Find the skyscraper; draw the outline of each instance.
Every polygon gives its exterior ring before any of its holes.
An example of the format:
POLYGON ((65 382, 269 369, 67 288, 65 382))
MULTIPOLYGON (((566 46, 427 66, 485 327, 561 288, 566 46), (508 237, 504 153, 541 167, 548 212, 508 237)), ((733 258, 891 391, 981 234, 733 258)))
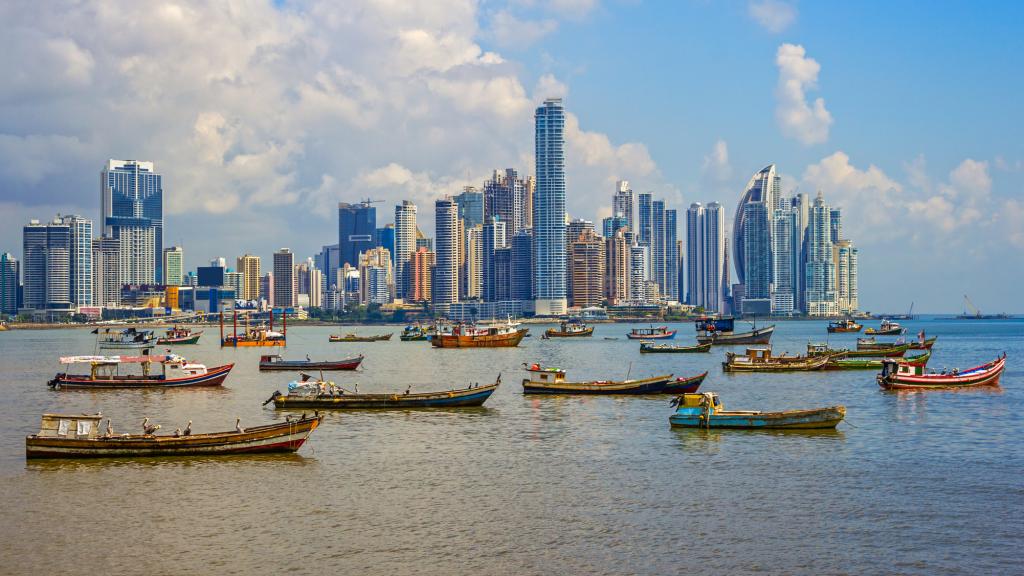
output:
POLYGON ((773 279, 771 291, 771 314, 784 315, 792 314, 795 309, 795 276, 798 254, 793 243, 794 237, 793 231, 797 224, 798 215, 790 208, 775 210, 771 223, 772 233, 772 253, 773 279))
POLYGON ((694 306, 698 306, 709 312, 724 312, 725 305, 724 301, 725 295, 722 287, 728 273, 726 265, 724 209, 718 202, 712 202, 705 207, 698 203, 691 204, 687 212, 687 302, 694 306))
POLYGON ((649 263, 650 247, 642 245, 630 246, 630 299, 632 302, 641 303, 647 302, 647 283, 649 280, 649 263))
POLYGON ((841 239, 833 245, 833 258, 835 265, 837 304, 839 314, 851 314, 857 310, 859 305, 858 298, 858 251, 850 240, 841 239))
POLYGON ((356 267, 359 265, 359 254, 374 247, 376 231, 376 208, 372 206, 370 200, 366 200, 358 204, 338 203, 339 223, 339 253, 340 261, 339 266, 346 264, 356 267))
POLYGON ((573 284, 571 245, 578 239, 580 235, 587 231, 594 231, 594 223, 585 219, 575 218, 569 221, 566 225, 566 238, 567 242, 566 251, 567 256, 566 281, 566 285, 567 295, 571 298, 573 291, 573 284))
POLYGON ((23 230, 24 284, 24 307, 36 310, 60 310, 67 311, 72 309, 70 264, 71 240, 71 230, 69 225, 57 219, 45 225, 33 219, 23 230))
POLYGON ((605 268, 606 257, 604 240, 595 233, 593 229, 589 228, 584 231, 572 242, 570 251, 572 264, 571 271, 573 282, 572 301, 573 305, 582 308, 597 306, 602 302, 604 296, 605 268))
POLYGON ((805 270, 807 290, 806 294, 807 306, 806 313, 813 316, 837 315, 838 309, 835 286, 835 267, 833 249, 831 238, 831 212, 820 191, 809 211, 807 260, 805 270))
POLYGON ((94 305, 93 290, 93 269, 92 252, 93 224, 91 220, 77 215, 60 216, 60 221, 69 227, 70 235, 69 257, 70 273, 70 298, 73 305, 80 306, 90 306, 94 305))
POLYGON ((565 203, 566 199, 565 168, 564 109, 560 98, 547 100, 535 111, 535 154, 537 186, 534 198, 533 220, 535 313, 539 316, 563 315, 566 311, 566 277, 567 263, 566 252, 565 203))
POLYGON ((617 305, 630 301, 630 244, 625 235, 626 230, 621 228, 605 239, 606 271, 605 296, 610 305, 617 305))
POLYGON ((791 209, 794 215, 793 238, 792 242, 794 253, 793 273, 794 281, 794 308, 799 311, 806 311, 806 276, 804 272, 806 267, 807 233, 809 218, 810 201, 807 194, 801 193, 791 199, 791 209))
POLYGON ((667 301, 681 301, 681 296, 679 290, 679 259, 677 213, 676 209, 665 209, 664 214, 664 282, 662 286, 662 293, 667 301))
MULTIPOLYGON (((484 301, 490 302, 507 299, 507 294, 504 298, 500 297, 502 292, 499 288, 499 280, 496 267, 496 252, 507 247, 506 234, 506 222, 497 219, 493 219, 483 226, 482 241, 482 297, 484 301)), ((509 291, 506 283, 505 292, 509 291)))
POLYGON ((18 302, 18 294, 20 266, 19 262, 11 253, 2 253, 0 256, 0 315, 8 315, 12 316, 17 314, 18 302))
POLYGON ((105 307, 114 307, 120 304, 121 276, 120 267, 121 263, 120 250, 121 244, 120 240, 107 236, 103 236, 92 240, 93 268, 93 289, 94 305, 105 307))
POLYGON ((436 260, 432 299, 434 306, 441 306, 458 301, 459 272, 458 265, 459 256, 458 219, 458 213, 457 206, 452 198, 446 197, 435 202, 436 249, 436 260))
POLYGON ((478 190, 474 187, 470 186, 466 186, 461 194, 455 196, 454 199, 458 207, 458 216, 460 220, 464 221, 466 227, 470 228, 478 225, 482 226, 486 222, 485 207, 485 193, 478 190))
POLYGON ((164 284, 168 286, 178 286, 182 285, 184 275, 183 248, 179 246, 173 246, 164 249, 163 256, 162 269, 164 273, 164 284))
POLYGON ((534 297, 533 288, 533 266, 532 262, 533 254, 533 238, 531 228, 518 231, 512 238, 511 269, 511 300, 532 301, 534 297))
POLYGON ((376 247, 360 254, 359 271, 360 293, 360 302, 370 304, 386 304, 392 302, 394 298, 394 279, 391 255, 386 248, 376 247))
POLYGON ((495 216, 506 223, 506 230, 511 235, 528 226, 528 220, 526 213, 529 191, 529 186, 526 180, 519 178, 517 170, 508 168, 503 171, 495 170, 492 175, 491 179, 484 183, 484 189, 485 223, 495 216))
POLYGON ((394 267, 395 249, 395 229, 393 223, 387 223, 382 227, 375 229, 374 246, 388 249, 392 259, 392 267, 394 267))
POLYGON ((834 244, 839 242, 842 238, 841 213, 841 208, 832 208, 830 211, 830 232, 831 242, 834 244))
MULTIPOLYGON (((775 165, 771 164, 752 176, 737 206, 733 229, 734 264, 738 283, 744 285, 747 281, 748 262, 746 258, 749 253, 759 260, 752 264, 755 270, 770 270, 770 238, 762 250, 749 251, 745 245, 747 204, 756 202, 764 205, 763 211, 755 209, 755 213, 762 216, 767 213, 765 220, 770 220, 780 194, 780 178, 776 173, 775 165)), ((746 297, 752 297, 750 290, 745 290, 746 297)), ((767 226, 767 222, 762 222, 758 225, 767 226)), ((759 294, 760 287, 754 290, 759 294)))
POLYGON ((297 305, 297 288, 295 276, 294 254, 287 248, 282 248, 273 254, 273 295, 272 306, 277 307, 291 308, 297 305))
POLYGON ((475 226, 464 229, 462 249, 462 265, 461 278, 460 301, 464 299, 478 299, 482 297, 484 256, 483 251, 483 226, 475 226))
MULTIPOLYGON (((635 195, 632 189, 630 189, 628 181, 621 180, 616 183, 616 189, 613 196, 612 207, 612 217, 620 216, 625 219, 624 225, 629 227, 631 231, 636 231, 635 212, 635 195)), ((610 234, 606 233, 605 236, 610 238, 614 231, 610 234)))
POLYGON ((768 205, 764 202, 747 202, 744 206, 744 226, 741 241, 744 247, 744 294, 742 309, 744 314, 769 314, 771 310, 770 294, 772 278, 771 261, 771 223, 768 214, 768 205))
POLYGON ((155 173, 154 162, 110 159, 101 174, 101 187, 102 227, 103 235, 118 238, 121 242, 121 284, 148 284, 163 282, 162 260, 163 244, 162 175, 155 173))
POLYGON ((602 235, 606 238, 612 238, 619 229, 625 228, 629 231, 627 217, 617 214, 612 216, 604 218, 602 221, 602 235))
POLYGON ((431 281, 433 269, 435 265, 435 254, 424 247, 419 247, 411 256, 409 267, 409 288, 406 300, 413 302, 429 302, 431 298, 431 281))
POLYGON ((236 270, 242 274, 242 290, 237 296, 238 298, 249 301, 259 300, 260 294, 261 261, 259 256, 247 254, 237 258, 236 264, 236 270))
POLYGON ((405 298, 408 287, 408 271, 410 258, 416 250, 417 208, 411 201, 406 200, 395 206, 395 220, 394 224, 395 238, 395 249, 394 260, 396 292, 397 297, 405 298))
POLYGON ((638 245, 651 247, 653 233, 652 229, 653 221, 653 201, 652 194, 648 193, 642 193, 638 195, 638 208, 636 217, 637 219, 636 240, 638 245))

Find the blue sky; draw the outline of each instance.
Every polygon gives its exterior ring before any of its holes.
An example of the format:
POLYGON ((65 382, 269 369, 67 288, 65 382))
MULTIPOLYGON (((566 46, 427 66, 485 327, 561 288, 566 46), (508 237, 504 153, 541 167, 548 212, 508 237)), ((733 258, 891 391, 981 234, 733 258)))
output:
POLYGON ((75 212, 98 218, 98 174, 107 157, 153 160, 165 176, 167 244, 184 242, 188 267, 249 252, 266 256, 282 245, 308 256, 336 239, 336 202, 377 197, 380 225, 390 220, 393 204, 407 198, 419 204, 422 229, 433 232, 432 200, 483 180, 492 169, 509 166, 532 173, 532 110, 547 95, 563 95, 570 115, 567 150, 569 215, 596 220, 606 215, 614 179, 629 179, 637 191, 654 191, 682 211, 690 202, 718 200, 731 212, 752 172, 776 162, 787 190, 822 191, 830 203, 844 208, 846 233, 860 247, 861 303, 864 310, 899 310, 958 311, 965 292, 985 311, 1024 312, 1015 288, 1024 278, 1024 200, 1020 183, 1024 161, 1020 24, 1024 22, 1019 4, 741 1, 725 2, 650 2, 583 0, 484 2, 443 0, 427 3, 234 0, 215 4, 184 1, 145 6, 118 0, 100 0, 87 4, 6 2, 0 10, 0 193, 0 249, 20 255, 21 227, 27 219, 75 212))

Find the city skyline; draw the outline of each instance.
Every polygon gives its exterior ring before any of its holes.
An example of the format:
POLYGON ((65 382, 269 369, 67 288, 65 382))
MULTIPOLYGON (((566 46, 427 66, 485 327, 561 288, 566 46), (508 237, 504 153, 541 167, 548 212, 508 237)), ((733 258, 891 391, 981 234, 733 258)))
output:
MULTIPOLYGON (((533 163, 530 115, 546 96, 562 96, 566 106, 566 198, 568 215, 598 222, 611 214, 604 192, 620 178, 682 210, 692 202, 721 202, 730 218, 747 175, 772 162, 780 168, 782 194, 823 192, 832 206, 839 207, 862 256, 860 308, 875 311, 901 312, 914 300, 923 311, 958 312, 964 292, 988 312, 1019 308, 1010 288, 1020 280, 1024 211, 1015 187, 1024 152, 1002 127, 1019 123, 1020 113, 1006 95, 1018 93, 1015 75, 978 75, 972 61, 1005 62, 1021 42, 1009 25, 1022 10, 1014 5, 970 19, 963 6, 930 13, 926 27, 915 10, 872 3, 832 14, 823 7, 777 2, 792 9, 788 20, 767 26, 761 3, 650 8, 594 2, 570 15, 538 7, 418 7, 408 16, 365 10, 381 24, 366 38, 402 77, 417 71, 431 80, 405 89, 347 50, 329 50, 316 61, 300 60, 285 80, 300 89, 285 118, 269 118, 281 91, 267 84, 265 63, 244 59, 214 65, 266 89, 244 107, 231 91, 202 85, 209 76, 199 63, 175 66, 176 55, 138 35, 127 39, 131 51, 175 73, 147 84, 157 104, 144 111, 127 106, 144 87, 125 82, 113 34, 80 34, 116 25, 75 9, 27 21, 28 10, 14 10, 4 24, 34 31, 53 41, 28 48, 4 89, 2 199, 0 249, 17 254, 21 229, 31 217, 45 221, 54 214, 80 214, 102 229, 101 211, 94 203, 96 167, 112 157, 152 160, 164 178, 166 243, 185 246, 188 268, 224 251, 259 254, 266 262, 281 244, 305 256, 332 242, 336 203, 375 198, 391 206, 407 198, 422 208, 421 229, 433 229, 430 205, 439 194, 456 194, 466 185, 481 186, 494 169, 516 168, 526 178, 533 163), (885 13, 879 33, 893 51, 928 52, 930 60, 887 60, 878 43, 852 36, 842 21, 885 13), (401 30, 422 29, 430 47, 446 32, 465 51, 444 51, 411 64, 401 30), (526 26, 553 21, 559 31, 510 42, 495 11, 506 11, 526 26), (709 89, 644 73, 650 66, 685 66, 724 89, 709 89), (649 31, 627 50, 581 41, 611 29, 649 31), (982 266, 993 274, 989 283, 950 283, 943 280, 951 261, 957 267, 982 266), (895 287, 885 280, 904 271, 882 254, 896 243, 921 269, 895 287), (744 31, 732 42, 714 44, 726 60, 719 66, 695 45, 733 27, 744 31), (370 94, 390 90, 423 103, 418 117, 370 94), (317 82, 315 75, 337 63, 360 78, 363 93, 336 77, 317 82), (392 135, 410 129, 403 147, 374 146, 378 133, 392 135), (957 51, 939 41, 933 30, 958 30, 957 51), (198 91, 198 100, 184 106, 170 105, 180 90, 198 91), (931 88, 940 60, 942 76, 954 75, 941 95, 931 88), (645 109, 623 113, 634 94, 645 94, 645 109), (58 69, 64 81, 54 85, 39 74, 58 69), (658 34, 670 22, 681 26, 680 34, 658 34), (60 107, 57 90, 80 104, 60 107), (124 98, 101 99, 115 85, 124 98), (299 221, 304 232, 314 227, 324 234, 295 234, 299 221), (607 90, 607 77, 617 77, 619 90, 607 90), (505 98, 482 97, 489 89, 505 98), (670 104, 661 93, 679 95, 670 104)), ((332 44, 345 33, 314 20, 302 3, 256 6, 244 17, 290 37, 282 16, 308 23, 307 37, 332 44)), ((248 36, 215 9, 198 6, 190 16, 250 51, 268 41, 248 36)), ((187 26, 160 29, 188 47, 211 40, 191 37, 187 26)), ((366 28, 362 17, 343 25, 366 28)), ((264 49, 280 50, 284 43, 269 42, 264 49)))

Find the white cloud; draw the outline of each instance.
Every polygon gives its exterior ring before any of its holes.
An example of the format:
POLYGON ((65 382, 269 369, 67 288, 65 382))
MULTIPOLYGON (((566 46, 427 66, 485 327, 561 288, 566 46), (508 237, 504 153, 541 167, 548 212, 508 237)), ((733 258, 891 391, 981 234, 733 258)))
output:
POLYGON ((841 207, 844 211, 844 226, 855 232, 850 236, 855 238, 881 234, 889 237, 896 231, 892 228, 899 222, 902 185, 888 176, 878 167, 870 164, 866 170, 855 167, 846 153, 838 151, 807 167, 802 175, 800 188, 812 196, 820 189, 831 205, 841 207))
POLYGON ((761 0, 748 3, 748 14, 762 27, 772 33, 780 33, 790 26, 795 20, 797 16, 797 8, 790 3, 777 0, 761 0))
POLYGON ((776 64, 779 69, 779 78, 776 90, 776 118, 785 137, 793 138, 806 145, 822 143, 827 141, 830 127, 833 121, 831 114, 825 107, 825 101, 819 97, 811 103, 807 102, 806 91, 817 89, 817 82, 820 66, 814 59, 806 57, 804 46, 785 43, 777 49, 776 64))
POLYGON ((510 10, 499 10, 491 19, 489 36, 500 47, 507 49, 522 49, 530 46, 558 29, 558 21, 551 18, 535 20, 527 20, 518 18, 510 10))
POLYGON ((732 169, 729 159, 728 145, 724 140, 718 139, 709 154, 704 156, 702 164, 702 172, 705 177, 718 182, 728 181, 732 176, 732 169))

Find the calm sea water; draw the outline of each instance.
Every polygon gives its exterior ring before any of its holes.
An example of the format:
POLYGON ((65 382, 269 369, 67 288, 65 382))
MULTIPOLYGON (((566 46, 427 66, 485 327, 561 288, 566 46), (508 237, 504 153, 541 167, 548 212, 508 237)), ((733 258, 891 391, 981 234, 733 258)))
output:
MULTIPOLYGON (((1000 389, 902 394, 880 392, 870 371, 727 376, 720 369, 724 348, 705 355, 639 355, 637 343, 624 339, 628 325, 599 325, 593 339, 542 341, 540 325, 519 349, 437 350, 422 342, 329 344, 329 332, 377 333, 382 328, 291 328, 285 356, 325 358, 365 353, 365 371, 330 376, 347 388, 358 382, 361 391, 427 390, 493 380, 501 372, 504 383, 482 409, 332 413, 297 454, 280 456, 25 463, 23 437, 38 430, 40 412, 101 412, 113 418, 116 431, 137 431, 144 415, 171 431, 193 419, 196 432, 232 429, 236 415, 247 426, 283 419, 284 414, 259 405, 276 389, 283 390, 294 374, 257 372, 259 349, 220 349, 210 328, 199 345, 177 350, 209 365, 237 363, 223 389, 132 392, 53 392, 44 383, 58 370, 57 355, 93 353, 93 337, 85 330, 0 332, 0 482, 4 503, 0 521, 0 573, 111 574, 325 574, 531 574, 816 573, 1004 574, 1024 572, 1024 322, 930 320, 906 322, 910 331, 938 335, 931 367, 969 367, 1007 351, 1011 360, 1000 389), (703 389, 717 391, 728 408, 769 410, 845 404, 849 416, 836 432, 801 433, 671 430, 669 397, 529 397, 520 393, 523 361, 566 367, 574 379, 710 372, 703 389)), ((801 353, 807 342, 825 339, 824 322, 778 322, 774 350, 801 353)), ((680 324, 680 342, 693 341, 692 324, 680 324)), ((833 345, 852 344, 856 335, 833 335, 833 345)))

